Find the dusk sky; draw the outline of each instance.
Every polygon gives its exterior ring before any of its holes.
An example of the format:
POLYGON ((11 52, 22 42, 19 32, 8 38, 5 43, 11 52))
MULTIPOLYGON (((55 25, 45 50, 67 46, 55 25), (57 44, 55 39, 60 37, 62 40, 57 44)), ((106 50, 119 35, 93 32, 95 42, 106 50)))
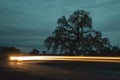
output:
POLYGON ((70 15, 76 10, 84 10, 89 11, 92 18, 93 24, 93 28, 103 33, 103 36, 109 37, 110 40, 112 45, 115 45, 120 47, 120 6, 120 0, 0 0, 0 46, 14 46, 21 49, 23 51, 30 51, 34 48, 36 48, 40 50, 43 50, 43 41, 49 36, 50 36, 56 27, 57 25, 56 20, 57 22, 57 19, 64 15, 64 16, 68 17, 70 15))

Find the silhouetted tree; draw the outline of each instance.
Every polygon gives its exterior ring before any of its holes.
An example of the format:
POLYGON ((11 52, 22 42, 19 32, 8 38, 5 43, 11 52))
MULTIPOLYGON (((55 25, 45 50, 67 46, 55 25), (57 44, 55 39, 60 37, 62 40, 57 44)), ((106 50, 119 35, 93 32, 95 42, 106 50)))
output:
POLYGON ((46 54, 48 53, 44 50, 43 52, 42 50, 42 54, 46 54))
POLYGON ((30 53, 30 54, 37 55, 39 54, 39 50, 35 49, 33 49, 30 53))
POLYGON ((48 37, 44 42, 44 43, 48 50, 52 51, 53 52, 68 53, 73 55, 76 54, 74 55, 80 54, 84 54, 82 53, 89 54, 91 52, 95 52, 99 53, 106 48, 110 48, 110 42, 108 38, 103 38, 101 33, 97 31, 95 31, 92 27, 92 18, 90 16, 89 12, 82 10, 79 10, 75 11, 72 15, 71 14, 67 20, 65 16, 62 16, 62 17, 58 19, 57 24, 58 24, 54 32, 53 31, 53 35, 48 37))
POLYGON ((14 47, 0 47, 0 59, 8 59, 9 55, 16 54, 20 53, 20 50, 14 47))
POLYGON ((112 51, 112 55, 120 55, 120 48, 117 46, 113 46, 112 49, 111 53, 112 51))
POLYGON ((0 47, 0 53, 20 53, 20 50, 14 47, 0 47))

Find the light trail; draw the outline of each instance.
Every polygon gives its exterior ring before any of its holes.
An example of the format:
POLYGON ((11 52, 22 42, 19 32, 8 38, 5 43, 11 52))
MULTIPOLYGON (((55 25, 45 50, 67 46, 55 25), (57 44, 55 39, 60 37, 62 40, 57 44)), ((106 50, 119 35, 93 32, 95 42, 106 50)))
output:
POLYGON ((82 61, 95 62, 120 62, 120 57, 102 57, 88 56, 13 56, 9 58, 11 59, 9 60, 14 61, 31 61, 29 60, 34 61, 39 60, 43 61, 48 60, 46 61, 53 60, 66 61, 82 61))

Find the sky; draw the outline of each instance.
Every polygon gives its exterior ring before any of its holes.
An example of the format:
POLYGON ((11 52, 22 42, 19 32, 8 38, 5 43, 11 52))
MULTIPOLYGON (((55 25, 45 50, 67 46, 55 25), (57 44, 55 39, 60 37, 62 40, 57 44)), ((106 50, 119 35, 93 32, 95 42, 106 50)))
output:
POLYGON ((57 22, 57 19, 64 15, 64 16, 68 17, 70 15, 76 10, 85 10, 89 12, 92 18, 93 24, 93 28, 103 33, 103 36, 109 37, 111 44, 120 47, 120 9, 119 11, 120 5, 120 0, 0 0, 0 46, 14 46, 21 49, 23 51, 30 51, 35 48, 40 50, 44 50, 43 43, 44 40, 49 36, 50 36, 56 27, 57 25, 56 20, 57 22))

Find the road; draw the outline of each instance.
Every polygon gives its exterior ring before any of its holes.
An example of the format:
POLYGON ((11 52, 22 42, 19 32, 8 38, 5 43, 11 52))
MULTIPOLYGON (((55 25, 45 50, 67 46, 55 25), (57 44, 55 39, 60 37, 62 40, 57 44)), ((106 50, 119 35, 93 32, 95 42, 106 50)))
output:
POLYGON ((120 80, 120 63, 97 62, 81 62, 65 61, 49 61, 41 62, 37 61, 39 62, 16 62, 5 62, 7 63, 1 62, 0 65, 0 80, 120 80))

